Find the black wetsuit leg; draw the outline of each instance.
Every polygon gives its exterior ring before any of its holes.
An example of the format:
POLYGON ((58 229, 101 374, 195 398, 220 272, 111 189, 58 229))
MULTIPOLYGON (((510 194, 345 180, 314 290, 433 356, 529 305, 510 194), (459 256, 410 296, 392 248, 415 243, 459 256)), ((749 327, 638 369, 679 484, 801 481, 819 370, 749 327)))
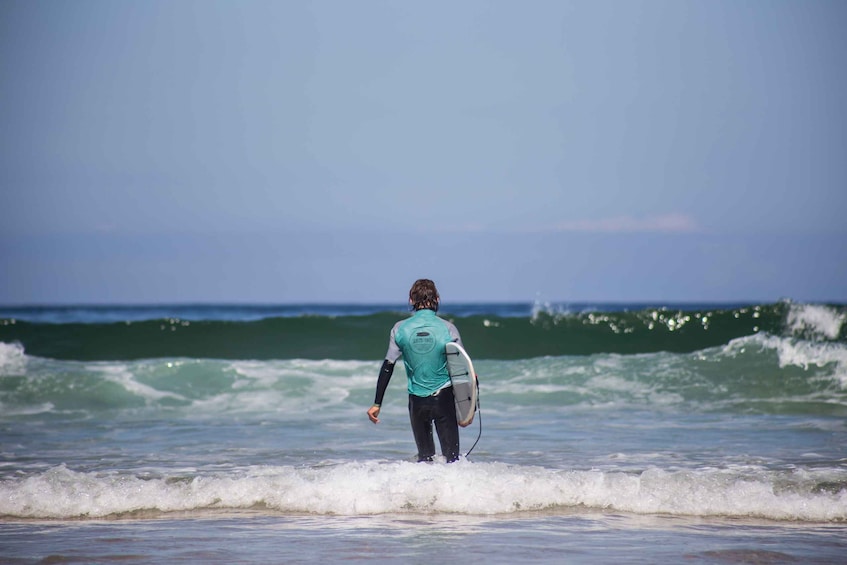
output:
POLYGON ((411 425, 418 452, 418 462, 431 461, 435 453, 435 448, 433 439, 432 420, 433 397, 420 397, 409 394, 409 412, 411 425))
POLYGON ((438 403, 437 410, 435 417, 435 425, 439 440, 442 453, 448 463, 458 460, 459 456, 459 435, 454 396, 452 386, 444 389, 435 397, 438 403))
POLYGON ((442 454, 449 463, 458 460, 459 454, 459 434, 455 411, 454 398, 452 386, 441 390, 436 396, 424 397, 409 395, 409 409, 411 426, 418 450, 418 461, 431 461, 435 453, 435 448, 433 438, 433 421, 438 435, 442 454))

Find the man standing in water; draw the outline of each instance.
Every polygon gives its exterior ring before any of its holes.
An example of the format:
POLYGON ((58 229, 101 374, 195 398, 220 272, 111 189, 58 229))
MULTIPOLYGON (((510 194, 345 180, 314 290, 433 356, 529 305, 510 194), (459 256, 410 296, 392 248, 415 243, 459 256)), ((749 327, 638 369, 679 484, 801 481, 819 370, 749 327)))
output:
POLYGON ((453 340, 461 345, 460 333, 454 325, 436 315, 440 298, 434 282, 428 279, 418 279, 409 291, 409 303, 414 313, 410 318, 397 322, 391 330, 388 350, 379 374, 374 403, 367 411, 369 419, 375 424, 379 422, 378 416, 383 398, 397 361, 402 355, 408 379, 409 409, 411 425, 418 452, 418 461, 432 461, 435 451, 433 436, 433 422, 439 439, 442 454, 448 463, 459 459, 459 436, 452 384, 447 369, 445 345, 453 340))

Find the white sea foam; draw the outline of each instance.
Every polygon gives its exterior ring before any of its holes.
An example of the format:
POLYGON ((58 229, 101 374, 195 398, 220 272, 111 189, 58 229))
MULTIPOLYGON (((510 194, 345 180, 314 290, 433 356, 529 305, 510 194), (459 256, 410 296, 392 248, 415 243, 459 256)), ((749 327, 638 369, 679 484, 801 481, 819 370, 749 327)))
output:
POLYGON ((23 416, 28 416, 48 413, 52 412, 55 408, 54 404, 49 402, 43 403, 37 405, 15 406, 10 406, 0 401, 0 414, 6 417, 23 416))
POLYGON ((326 407, 345 403, 353 390, 362 389, 373 390, 377 368, 374 362, 327 360, 309 360, 295 359, 270 361, 235 361, 222 366, 218 369, 234 377, 230 389, 218 389, 215 394, 195 399, 192 405, 202 412, 217 413, 222 411, 239 412, 301 412, 305 401, 326 407))
POLYGON ((838 339, 842 326, 847 318, 847 314, 839 312, 833 308, 822 305, 800 304, 792 304, 787 315, 787 327, 795 335, 830 339, 831 340, 838 339))
POLYGON ((723 353, 733 356, 743 353, 750 348, 760 348, 773 350, 777 356, 779 368, 784 368, 792 366, 806 370, 812 367, 831 367, 832 371, 826 378, 840 383, 840 389, 847 389, 847 346, 841 343, 831 342, 808 341, 791 337, 779 337, 764 333, 754 335, 736 339, 723 347, 723 353))
POLYGON ((764 333, 760 333, 735 339, 729 342, 723 349, 724 353, 734 356, 751 348, 771 349, 777 353, 780 367, 795 366, 805 368, 814 365, 820 367, 833 363, 841 363, 847 360, 847 348, 837 343, 824 343, 793 338, 775 336, 764 333))
POLYGON ((832 364, 838 367, 838 372, 843 373, 847 363, 847 348, 840 344, 808 342, 773 338, 777 340, 772 346, 777 350, 780 368, 792 365, 807 368, 812 365, 820 367, 832 364))
POLYGON ((373 362, 330 360, 294 360, 264 362, 260 361, 241 361, 232 363, 230 367, 240 379, 233 384, 233 389, 246 388, 286 388, 288 398, 308 396, 312 401, 328 405, 341 403, 349 396, 351 388, 359 386, 372 387, 375 381, 376 367, 373 362))
POLYGON ((640 473, 606 472, 594 470, 555 470, 538 467, 462 461, 453 465, 366 461, 309 467, 254 467, 222 475, 144 478, 116 473, 82 473, 60 466, 43 473, 0 482, 0 515, 33 518, 101 517, 144 511, 166 512, 211 509, 236 509, 262 507, 278 512, 353 515, 393 513, 435 513, 485 515, 579 507, 643 514, 749 517, 803 521, 847 521, 847 472, 843 470, 788 472, 737 470, 669 471, 653 467, 640 473))
POLYGON ((138 381, 132 371, 126 365, 118 364, 100 364, 95 367, 103 375, 106 380, 117 384, 132 394, 142 397, 147 401, 155 401, 167 398, 171 398, 183 401, 186 399, 183 396, 169 392, 159 390, 138 381))
POLYGON ((26 361, 26 357, 23 346, 18 343, 10 343, 0 342, 0 377, 6 376, 19 375, 25 373, 26 361))
POLYGON ((539 296, 537 296, 534 301, 531 311, 531 321, 536 322, 542 314, 547 315, 554 319, 558 319, 567 315, 571 312, 566 306, 548 301, 543 299, 539 296))

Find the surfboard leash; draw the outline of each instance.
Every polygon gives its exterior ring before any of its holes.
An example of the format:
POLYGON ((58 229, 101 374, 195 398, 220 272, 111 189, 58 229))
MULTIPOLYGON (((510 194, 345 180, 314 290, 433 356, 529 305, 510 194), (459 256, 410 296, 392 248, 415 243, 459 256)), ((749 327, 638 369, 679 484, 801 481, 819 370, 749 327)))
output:
POLYGON ((479 434, 471 448, 467 451, 464 457, 467 458, 476 446, 480 440, 482 432, 481 413, 480 407, 479 392, 479 384, 478 379, 475 378, 477 387, 476 408, 476 414, 479 424, 479 434))

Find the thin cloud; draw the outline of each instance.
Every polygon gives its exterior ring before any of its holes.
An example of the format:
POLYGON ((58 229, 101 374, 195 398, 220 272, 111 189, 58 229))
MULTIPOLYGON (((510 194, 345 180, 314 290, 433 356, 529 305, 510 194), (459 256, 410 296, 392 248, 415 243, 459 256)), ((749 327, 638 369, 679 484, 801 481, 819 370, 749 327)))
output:
POLYGON ((596 219, 590 219, 560 222, 552 227, 550 231, 571 232, 617 233, 690 233, 699 231, 700 227, 694 219, 684 214, 673 213, 664 215, 642 218, 636 218, 629 216, 624 216, 596 219))
POLYGON ((420 233, 463 233, 467 234, 484 233, 549 233, 556 232, 625 234, 630 233, 693 233, 702 232, 701 226, 691 217, 684 214, 672 213, 663 215, 640 218, 624 216, 596 219, 587 219, 561 222, 554 224, 537 224, 531 227, 525 226, 515 226, 504 228, 499 228, 481 223, 471 223, 451 225, 444 225, 436 229, 429 226, 415 230, 420 233))

